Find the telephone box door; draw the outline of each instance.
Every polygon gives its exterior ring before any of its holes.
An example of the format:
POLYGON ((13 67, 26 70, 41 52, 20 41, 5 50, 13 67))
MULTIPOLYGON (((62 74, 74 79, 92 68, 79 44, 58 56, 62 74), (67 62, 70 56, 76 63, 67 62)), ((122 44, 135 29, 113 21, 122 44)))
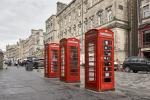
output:
POLYGON ((85 34, 85 87, 92 90, 98 91, 113 90, 114 88, 114 44, 113 37, 114 39, 113 33, 111 30, 107 29, 93 29, 89 31, 85 34))
POLYGON ((51 46, 51 51, 50 49, 51 55, 50 53, 51 58, 50 61, 51 59, 50 66, 51 66, 50 69, 50 76, 53 77, 58 77, 59 75, 59 45, 54 44, 52 45, 51 46))
POLYGON ((65 38, 61 40, 60 41, 60 62, 61 60, 60 64, 61 68, 60 69, 61 77, 60 75, 60 80, 67 82, 79 82, 80 80, 80 49, 79 40, 74 38, 70 38, 66 39, 65 38))
POLYGON ((108 37, 103 38, 103 36, 100 40, 102 47, 101 45, 101 50, 100 50, 102 55, 101 55, 103 59, 101 59, 102 67, 100 67, 101 72, 102 70, 101 75, 101 79, 100 90, 102 91, 109 90, 113 90, 114 88, 114 46, 113 39, 111 38, 106 38, 108 37))
POLYGON ((65 81, 66 79, 66 59, 65 61, 66 57, 66 47, 64 42, 63 41, 60 45, 60 80, 65 81))
POLYGON ((68 62, 69 60, 68 64, 69 68, 68 66, 69 78, 70 79, 73 81, 71 82, 76 81, 78 81, 76 80, 80 81, 80 55, 79 57, 80 53, 79 51, 80 51, 79 43, 69 43, 68 46, 68 50, 69 48, 68 53, 68 62))
POLYGON ((86 82, 85 87, 93 90, 94 90, 98 87, 97 82, 97 70, 96 59, 96 55, 97 49, 96 51, 97 46, 96 41, 98 39, 94 38, 89 39, 91 40, 85 42, 85 54, 86 52, 85 57, 86 61, 85 62, 86 65, 84 66, 86 66, 85 71, 85 77, 86 75, 85 80, 86 81, 85 84, 86 82))

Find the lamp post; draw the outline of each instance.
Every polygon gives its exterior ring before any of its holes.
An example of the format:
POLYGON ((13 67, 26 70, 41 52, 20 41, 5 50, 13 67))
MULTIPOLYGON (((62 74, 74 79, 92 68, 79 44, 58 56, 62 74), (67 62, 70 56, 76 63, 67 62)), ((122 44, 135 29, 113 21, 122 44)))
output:
POLYGON ((82 35, 81 39, 80 43, 81 41, 81 49, 82 47, 81 52, 81 64, 83 64, 85 62, 83 61, 84 59, 83 55, 84 57, 84 48, 83 50, 84 46, 84 41, 83 43, 84 39, 84 33, 83 26, 84 20, 83 22, 84 18, 83 20, 84 16, 83 5, 84 1, 82 0, 82 5, 81 9, 83 10, 81 10, 82 14, 81 12, 82 18, 82 27, 81 25, 82 30, 82 34, 80 35, 82 35))

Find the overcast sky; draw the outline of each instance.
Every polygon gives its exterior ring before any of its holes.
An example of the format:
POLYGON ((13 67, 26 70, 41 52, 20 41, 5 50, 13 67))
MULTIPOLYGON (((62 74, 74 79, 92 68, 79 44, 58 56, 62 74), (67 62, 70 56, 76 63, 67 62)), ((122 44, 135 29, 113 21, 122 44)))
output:
POLYGON ((12 44, 16 43, 19 39, 19 38, 24 39, 28 37, 31 33, 31 29, 37 29, 41 28, 45 30, 45 22, 47 18, 51 15, 56 13, 56 2, 59 1, 66 3, 68 3, 72 0, 0 0, 0 41, 0 49, 1 49, 5 50, 5 46, 8 44, 12 44))

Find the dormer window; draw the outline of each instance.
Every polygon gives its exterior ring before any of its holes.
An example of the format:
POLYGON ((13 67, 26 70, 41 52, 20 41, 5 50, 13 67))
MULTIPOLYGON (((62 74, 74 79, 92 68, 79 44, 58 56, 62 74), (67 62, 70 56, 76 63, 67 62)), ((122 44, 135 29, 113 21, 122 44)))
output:
POLYGON ((112 6, 111 6, 107 8, 106 7, 107 14, 106 18, 107 16, 107 20, 108 22, 113 20, 113 15, 112 10, 112 6))

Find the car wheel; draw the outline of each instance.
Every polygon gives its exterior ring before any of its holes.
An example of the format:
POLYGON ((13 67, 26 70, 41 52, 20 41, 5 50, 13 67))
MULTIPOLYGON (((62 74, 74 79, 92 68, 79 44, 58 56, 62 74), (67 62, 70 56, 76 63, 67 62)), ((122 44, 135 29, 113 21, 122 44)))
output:
POLYGON ((131 72, 131 69, 128 67, 126 67, 125 70, 125 72, 131 72))
POLYGON ((139 72, 134 70, 134 71, 132 72, 137 73, 139 72))

